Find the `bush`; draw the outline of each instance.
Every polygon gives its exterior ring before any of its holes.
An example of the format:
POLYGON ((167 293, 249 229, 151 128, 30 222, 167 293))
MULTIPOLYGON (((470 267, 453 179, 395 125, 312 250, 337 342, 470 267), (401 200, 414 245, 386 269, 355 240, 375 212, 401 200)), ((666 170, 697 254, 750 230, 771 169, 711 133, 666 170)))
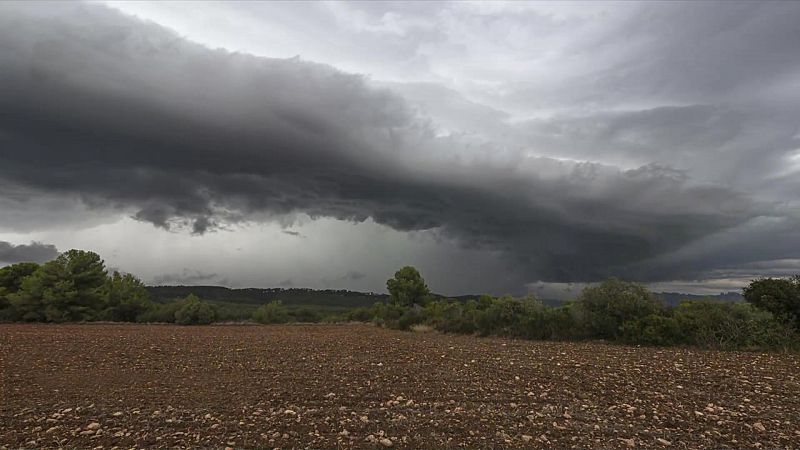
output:
POLYGON ((520 333, 520 321, 525 314, 525 306, 522 301, 508 296, 499 298, 493 298, 489 296, 483 296, 478 302, 478 311, 475 317, 476 322, 475 325, 478 333, 483 336, 492 335, 512 335, 520 333))
POLYGON ((373 321, 373 314, 372 307, 361 307, 350 310, 343 316, 344 321, 367 322, 373 321))
POLYGON ((651 315, 660 313, 663 309, 659 301, 642 285, 613 279, 609 279, 596 286, 585 288, 579 297, 576 306, 582 310, 584 322, 589 335, 596 338, 617 340, 622 337, 622 327, 625 322, 639 320, 651 315))
POLYGON ((662 315, 651 314, 643 318, 632 321, 625 322, 622 327, 622 339, 625 343, 653 346, 670 346, 688 343, 686 336, 682 335, 680 324, 675 318, 662 315))
POLYGON ((290 317, 287 309, 283 306, 281 301, 277 300, 263 305, 254 311, 252 317, 255 322, 263 324, 281 324, 289 322, 290 317))
POLYGON ((713 349, 766 348, 784 348, 793 346, 796 339, 793 331, 785 324, 775 318, 770 312, 759 309, 748 303, 740 302, 735 303, 711 301, 683 301, 674 310, 674 316, 685 343, 713 349))
POLYGON ((750 303, 775 315, 776 318, 786 321, 792 325, 796 330, 800 331, 800 276, 796 276, 786 279, 761 278, 753 281, 743 289, 743 297, 750 303))
POLYGON ((180 307, 175 313, 175 323, 183 325, 204 325, 212 323, 216 320, 216 311, 213 306, 201 300, 191 293, 182 303, 180 307))
POLYGON ((440 300, 427 304, 423 312, 427 318, 427 323, 437 330, 443 332, 450 333, 471 334, 476 332, 475 318, 478 310, 477 303, 474 299, 464 303, 453 300, 440 300))
POLYGON ((310 308, 299 308, 288 312, 292 322, 311 323, 316 323, 322 321, 322 314, 310 308))
POLYGON ((410 330, 413 326, 421 324, 425 321, 425 317, 423 313, 421 308, 411 308, 403 312, 403 313, 397 321, 397 327, 395 328, 406 331, 410 330))
POLYGON ((399 324, 400 318, 411 308, 395 303, 375 303, 371 309, 372 320, 376 325, 395 329, 399 328, 399 324))

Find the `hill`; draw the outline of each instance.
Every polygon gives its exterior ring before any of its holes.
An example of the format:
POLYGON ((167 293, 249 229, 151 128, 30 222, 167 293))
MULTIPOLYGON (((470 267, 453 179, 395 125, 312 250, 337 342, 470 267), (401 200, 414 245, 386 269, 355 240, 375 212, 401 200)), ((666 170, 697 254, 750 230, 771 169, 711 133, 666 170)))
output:
MULTIPOLYGON (((388 299, 388 295, 375 293, 344 290, 319 290, 308 288, 230 288, 219 286, 151 286, 147 288, 152 298, 156 301, 162 303, 194 294, 205 300, 224 303, 257 306, 277 299, 289 308, 307 307, 340 310, 374 305, 374 303, 388 299)), ((742 296, 736 292, 721 293, 717 295, 698 295, 673 292, 654 293, 669 305, 675 306, 682 300, 713 299, 723 301, 742 301, 742 296)), ((462 301, 479 298, 480 294, 449 297, 462 301)), ((557 306, 563 302, 556 299, 541 299, 548 306, 557 306)))

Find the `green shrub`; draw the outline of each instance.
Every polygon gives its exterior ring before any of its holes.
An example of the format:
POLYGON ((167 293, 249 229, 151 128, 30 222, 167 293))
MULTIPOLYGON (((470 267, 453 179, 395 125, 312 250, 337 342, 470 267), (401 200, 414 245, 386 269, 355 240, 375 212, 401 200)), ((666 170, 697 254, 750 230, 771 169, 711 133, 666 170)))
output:
POLYGON ((374 304, 371 310, 372 319, 375 324, 381 326, 388 328, 399 328, 399 324, 400 318, 411 308, 395 303, 386 303, 380 302, 374 304))
POLYGON ((406 331, 411 329, 415 325, 425 322, 425 317, 423 312, 421 308, 410 308, 402 313, 402 314, 397 321, 397 325, 396 328, 402 330, 406 331))
POLYGON ((615 340, 622 337, 622 327, 625 322, 638 320, 653 314, 658 314, 663 308, 659 301, 642 285, 613 279, 609 279, 596 286, 588 287, 579 296, 576 306, 581 309, 584 315, 583 320, 588 332, 592 337, 615 340))
POLYGON ((489 296, 483 296, 478 302, 478 311, 476 315, 476 328, 479 334, 483 336, 492 335, 512 335, 519 332, 520 327, 519 320, 523 318, 525 312, 525 306, 522 301, 508 296, 499 298, 493 298, 489 296))
POLYGON ((369 322, 373 321, 373 314, 372 307, 361 307, 350 310, 342 317, 346 320, 343 321, 365 322, 369 322))
POLYGON ((652 314, 643 318, 631 321, 625 322, 622 327, 622 340, 627 343, 634 344, 654 346, 669 346, 687 343, 686 336, 682 335, 680 324, 674 317, 662 315, 652 314))
POLYGON ((426 312, 428 316, 428 323, 435 329, 439 331, 448 333, 471 334, 477 332, 476 319, 478 312, 478 303, 474 300, 470 300, 464 303, 453 300, 441 300, 430 304, 426 308, 426 312))
POLYGON ((304 323, 316 323, 322 321, 322 314, 310 308, 300 308, 293 310, 289 311, 290 321, 304 323))
POLYGON ((191 293, 182 303, 180 307, 175 313, 175 323, 183 325, 203 325, 213 323, 216 319, 216 311, 213 306, 201 300, 191 293))
POLYGON ((716 349, 767 348, 793 346, 792 342, 796 337, 788 325, 775 318, 770 312, 759 309, 748 303, 740 302, 694 301, 683 301, 674 310, 674 316, 681 333, 689 344, 716 349))
POLYGON ((281 301, 276 300, 263 305, 254 311, 252 317, 255 322, 263 324, 281 324, 289 322, 290 319, 288 310, 283 306, 281 301))
POLYGON ((765 278, 754 280, 743 290, 743 296, 750 303, 775 315, 775 317, 789 323, 800 332, 800 276, 793 277, 781 279, 765 278))

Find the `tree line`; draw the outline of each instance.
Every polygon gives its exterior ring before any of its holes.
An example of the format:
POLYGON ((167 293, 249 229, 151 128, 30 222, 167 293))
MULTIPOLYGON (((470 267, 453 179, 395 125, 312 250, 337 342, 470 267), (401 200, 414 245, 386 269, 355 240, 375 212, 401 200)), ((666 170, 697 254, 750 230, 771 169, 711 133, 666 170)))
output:
POLYGON ((153 301, 142 281, 133 275, 107 271, 103 260, 93 251, 71 250, 44 264, 20 263, 0 268, 0 322, 81 322, 96 321, 177 323, 187 325, 212 323, 219 320, 244 319, 266 324, 297 322, 338 322, 349 321, 372 322, 380 326, 405 330, 424 326, 443 332, 503 336, 528 339, 555 340, 599 339, 630 344, 667 346, 684 345, 721 349, 799 349, 800 343, 800 277, 754 279, 743 291, 744 302, 701 300, 684 301, 673 307, 667 306, 640 284, 611 279, 583 290, 577 298, 560 306, 547 306, 532 296, 524 298, 484 296, 466 301, 439 297, 432 294, 418 271, 410 266, 402 268, 387 282, 388 300, 342 312, 307 307, 290 309, 275 300, 231 314, 222 304, 202 300, 193 294, 168 301, 153 301))
POLYGON ((769 349, 800 350, 800 277, 784 278, 759 278, 743 289, 744 302, 705 300, 683 301, 673 307, 666 305, 641 284, 610 279, 583 290, 577 299, 556 307, 545 305, 534 297, 521 298, 485 296, 465 302, 434 298, 418 271, 412 267, 405 267, 386 283, 392 301, 351 312, 353 320, 371 320, 380 325, 400 329, 410 329, 421 325, 444 332, 502 336, 544 340, 570 340, 599 339, 630 344, 661 346, 680 345, 729 350, 738 349, 769 349))

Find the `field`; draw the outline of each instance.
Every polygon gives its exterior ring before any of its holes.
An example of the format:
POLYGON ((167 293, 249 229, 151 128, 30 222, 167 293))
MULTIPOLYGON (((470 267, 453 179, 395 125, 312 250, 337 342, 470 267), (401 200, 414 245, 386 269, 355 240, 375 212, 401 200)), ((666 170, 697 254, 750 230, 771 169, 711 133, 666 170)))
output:
POLYGON ((790 355, 624 347, 597 343, 552 343, 391 331, 364 325, 218 326, 188 327, 161 325, 96 325, 0 325, 0 368, 2 376, 0 443, 9 448, 137 446, 239 448, 496 448, 519 447, 558 448, 745 448, 800 448, 800 356, 790 355))

